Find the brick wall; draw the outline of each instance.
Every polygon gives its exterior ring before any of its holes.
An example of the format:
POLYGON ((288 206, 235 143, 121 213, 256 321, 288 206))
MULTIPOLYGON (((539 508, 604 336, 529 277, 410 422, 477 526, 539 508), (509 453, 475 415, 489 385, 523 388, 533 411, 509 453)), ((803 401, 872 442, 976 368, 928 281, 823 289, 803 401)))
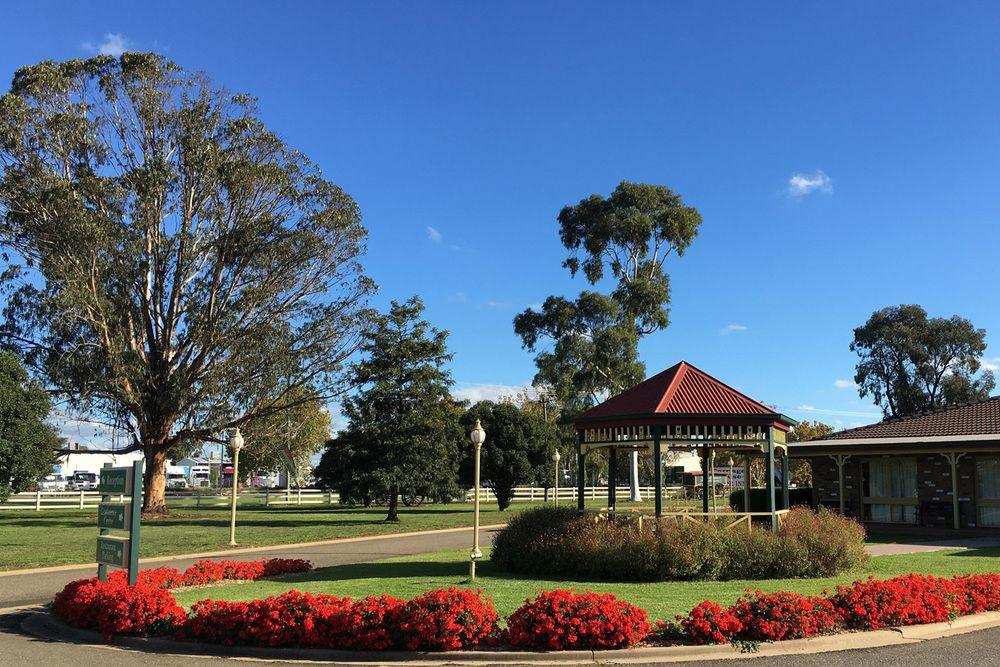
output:
MULTIPOLYGON (((945 456, 935 453, 915 456, 917 471, 917 504, 921 514, 920 521, 923 526, 951 529, 953 523, 951 467, 945 456)), ((958 494, 960 505, 960 518, 962 527, 977 528, 977 514, 975 504, 976 485, 975 472, 975 456, 970 454, 958 461, 958 494)), ((814 498, 817 503, 836 508, 839 501, 838 467, 828 456, 810 458, 813 471, 814 498)), ((844 467, 845 484, 846 514, 857 517, 862 517, 861 463, 865 457, 852 455, 844 467)))

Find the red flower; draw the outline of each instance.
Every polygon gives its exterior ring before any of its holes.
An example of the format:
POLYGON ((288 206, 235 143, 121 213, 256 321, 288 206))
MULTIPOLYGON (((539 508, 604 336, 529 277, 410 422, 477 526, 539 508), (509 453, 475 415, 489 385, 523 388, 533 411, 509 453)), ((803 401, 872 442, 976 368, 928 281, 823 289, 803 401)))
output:
POLYGON ((571 590, 558 590, 540 593, 534 600, 528 600, 508 618, 507 639, 513 646, 556 650, 620 648, 634 645, 649 635, 652 629, 645 611, 617 598, 613 594, 576 593, 571 590))

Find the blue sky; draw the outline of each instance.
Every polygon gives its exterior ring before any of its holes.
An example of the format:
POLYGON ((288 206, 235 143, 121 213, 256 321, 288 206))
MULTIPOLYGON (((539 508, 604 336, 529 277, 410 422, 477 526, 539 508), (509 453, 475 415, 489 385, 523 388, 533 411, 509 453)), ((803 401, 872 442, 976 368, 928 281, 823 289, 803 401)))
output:
MULTIPOLYGON (((370 236, 367 269, 381 287, 378 304, 420 293, 432 323, 451 332, 454 376, 463 395, 475 398, 529 382, 535 368, 510 326, 514 314, 552 294, 574 294, 585 286, 562 269, 556 219, 560 207, 593 193, 608 194, 621 179, 667 184, 703 213, 703 231, 686 255, 669 263, 673 286, 672 325, 644 341, 641 352, 651 374, 684 359, 797 418, 818 418, 844 426, 875 421, 880 413, 853 388, 852 331, 877 307, 920 302, 933 316, 959 314, 1000 336, 998 229, 1000 206, 1000 40, 1000 3, 736 2, 643 3, 529 2, 316 2, 86 3, 7 2, 0 23, 0 75, 8 79, 20 65, 126 48, 161 51, 187 68, 204 70, 219 84, 259 96, 265 120, 359 201, 370 236)), ((1000 342, 988 349, 988 363, 1000 365, 1000 342)))

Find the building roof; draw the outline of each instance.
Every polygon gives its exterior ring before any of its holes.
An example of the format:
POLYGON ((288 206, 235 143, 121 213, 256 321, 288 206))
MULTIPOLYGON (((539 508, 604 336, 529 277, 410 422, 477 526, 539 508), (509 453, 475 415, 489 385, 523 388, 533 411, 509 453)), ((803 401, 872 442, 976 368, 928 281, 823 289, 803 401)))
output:
POLYGON ((1000 395, 978 402, 959 405, 906 417, 887 419, 875 424, 839 431, 810 442, 837 440, 944 437, 955 436, 1000 435, 1000 395))
POLYGON ((772 417, 780 416, 776 411, 750 398, 690 364, 685 361, 681 362, 629 389, 578 415, 574 421, 587 421, 597 419, 644 415, 730 415, 772 417))

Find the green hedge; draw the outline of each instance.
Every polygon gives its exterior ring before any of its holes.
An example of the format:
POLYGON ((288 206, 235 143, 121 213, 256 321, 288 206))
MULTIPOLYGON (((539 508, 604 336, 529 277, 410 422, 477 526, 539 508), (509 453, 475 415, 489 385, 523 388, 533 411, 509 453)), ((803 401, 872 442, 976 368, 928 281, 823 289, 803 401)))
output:
POLYGON ((832 576, 863 563, 865 530, 855 521, 821 509, 796 508, 789 512, 778 534, 762 527, 726 529, 725 519, 702 522, 646 519, 641 526, 636 518, 619 515, 615 520, 596 519, 594 514, 580 514, 575 509, 546 507, 527 511, 515 516, 495 538, 491 559, 499 568, 510 572, 578 580, 641 581, 758 579, 832 576))
MULTIPOLYGON (((813 502, 812 488, 796 488, 789 490, 789 500, 792 507, 803 506, 812 506, 813 502)), ((767 494, 766 489, 754 488, 750 490, 750 498, 751 512, 766 512, 770 510, 767 504, 767 494)), ((745 511, 744 506, 744 490, 740 490, 730 493, 729 505, 739 512, 745 511)), ((776 509, 785 509, 780 489, 775 489, 776 509)))

